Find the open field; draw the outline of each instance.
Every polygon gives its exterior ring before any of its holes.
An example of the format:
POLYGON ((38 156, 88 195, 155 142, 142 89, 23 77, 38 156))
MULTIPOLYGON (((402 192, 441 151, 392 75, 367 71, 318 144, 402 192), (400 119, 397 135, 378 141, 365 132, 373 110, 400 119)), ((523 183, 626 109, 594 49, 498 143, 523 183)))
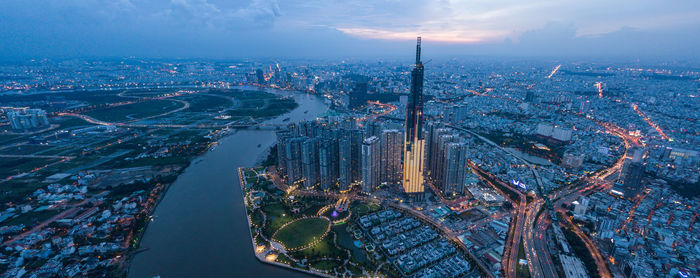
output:
POLYGON ((58 118, 53 118, 49 120, 53 123, 56 123, 60 125, 59 129, 67 129, 77 127, 86 127, 94 125, 89 123, 88 123, 81 119, 73 117, 56 117, 58 118))
POLYGON ((61 160, 57 158, 2 158, 0 161, 0 178, 3 179, 7 177, 29 171, 33 169, 41 167, 59 160, 61 160))
POLYGON ((33 211, 21 214, 13 218, 7 220, 2 224, 7 226, 23 224, 27 226, 31 227, 52 217, 58 213, 56 210, 45 210, 41 211, 33 211))
POLYGON ((47 150, 53 148, 54 146, 45 145, 28 144, 2 149, 0 150, 0 154, 11 155, 28 155, 47 150))
POLYGON ((0 203, 17 202, 23 200, 29 194, 33 192, 37 189, 46 185, 46 184, 38 182, 35 180, 21 180, 23 181, 15 180, 10 180, 5 182, 0 185, 0 203))
POLYGON ((228 112, 228 115, 235 117, 245 117, 249 116, 254 117, 262 117, 275 116, 286 112, 297 107, 298 105, 292 98, 280 98, 276 95, 261 91, 222 90, 212 90, 210 94, 220 95, 228 97, 232 97, 238 102, 236 108, 228 112))
POLYGON ((1 134, 0 137, 0 144, 7 144, 14 143, 22 141, 22 140, 24 136, 23 135, 9 134, 1 134))
POLYGON ((297 107, 299 105, 292 99, 268 99, 266 104, 260 104, 259 100, 251 101, 245 101, 241 108, 235 109, 228 112, 229 116, 241 116, 262 117, 266 117, 279 115, 287 112, 297 107))
POLYGON ((227 97, 219 97, 207 95, 198 94, 182 97, 176 98, 178 99, 189 102, 191 106, 183 112, 215 112, 233 106, 233 104, 230 100, 224 99, 227 97))
POLYGON ((108 108, 90 111, 85 113, 85 115, 107 122, 120 122, 129 121, 146 117, 154 116, 163 113, 182 107, 182 104, 168 100, 151 100, 151 101, 135 103, 108 108))

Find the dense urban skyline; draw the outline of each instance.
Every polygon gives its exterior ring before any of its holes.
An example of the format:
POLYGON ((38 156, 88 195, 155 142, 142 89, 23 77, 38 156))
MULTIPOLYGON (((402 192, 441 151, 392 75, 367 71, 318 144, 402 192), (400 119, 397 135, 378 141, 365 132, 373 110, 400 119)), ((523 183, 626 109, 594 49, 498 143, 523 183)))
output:
POLYGON ((7 0, 0 4, 0 278, 47 277, 303 277, 480 278, 700 278, 700 35, 700 1, 558 1, 412 0, 348 1, 100 0, 27 1, 7 0))

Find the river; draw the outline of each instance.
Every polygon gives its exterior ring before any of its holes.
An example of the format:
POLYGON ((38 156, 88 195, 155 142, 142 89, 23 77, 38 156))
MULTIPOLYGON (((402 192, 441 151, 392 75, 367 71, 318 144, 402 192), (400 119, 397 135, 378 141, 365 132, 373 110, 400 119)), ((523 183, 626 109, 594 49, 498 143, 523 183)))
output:
MULTIPOLYGON (((149 224, 139 247, 149 250, 135 255, 130 266, 128 277, 151 277, 159 275, 165 278, 176 277, 310 277, 305 274, 261 263, 254 256, 236 168, 253 166, 265 156, 266 152, 276 139, 274 131, 264 130, 240 130, 219 140, 219 145, 213 150, 196 159, 177 179, 171 186, 154 212, 154 221, 149 224)), ((299 107, 266 123, 286 123, 283 119, 290 118, 289 122, 313 119, 327 111, 329 107, 320 98, 311 95, 275 90, 266 90, 281 95, 293 95, 299 107)), ((250 86, 251 90, 258 89, 250 86)))

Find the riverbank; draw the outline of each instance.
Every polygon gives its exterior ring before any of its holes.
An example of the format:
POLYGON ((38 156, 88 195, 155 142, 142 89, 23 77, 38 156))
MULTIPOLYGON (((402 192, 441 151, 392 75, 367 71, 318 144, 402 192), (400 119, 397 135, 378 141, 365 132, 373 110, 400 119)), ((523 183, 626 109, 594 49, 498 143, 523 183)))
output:
MULTIPOLYGON (((264 252, 257 252, 258 246, 252 233, 253 224, 251 221, 251 217, 248 213, 248 209, 245 210, 247 222, 250 229, 248 229, 251 242, 251 248, 253 252, 254 257, 261 263, 267 264, 282 268, 288 270, 298 271, 299 272, 316 276, 332 278, 333 276, 323 273, 316 271, 307 270, 293 267, 289 265, 271 260, 267 260, 264 252)), ((243 172, 243 167, 239 167, 238 170, 239 179, 242 191, 242 193, 245 191, 245 187, 246 183, 243 172)), ((241 195, 242 199, 247 208, 249 205, 244 194, 241 195)))
MULTIPOLYGON (((241 129, 222 137, 214 150, 205 153, 194 161, 178 178, 161 200, 153 213, 159 216, 148 224, 139 246, 150 250, 134 255, 128 273, 128 277, 148 277, 159 275, 166 277, 197 277, 264 276, 309 277, 306 273, 292 273, 272 265, 259 263, 258 259, 251 259, 249 247, 250 231, 243 233, 243 229, 248 229, 243 203, 239 201, 237 187, 230 185, 236 182, 235 172, 238 167, 253 166, 275 142, 274 130, 241 129)), ((283 119, 289 118, 295 122, 315 118, 328 110, 327 106, 315 95, 264 89, 277 95, 294 97, 299 106, 283 115, 269 118, 263 124, 284 124, 283 119)), ((238 88, 245 90, 257 90, 262 88, 247 86, 238 88)))
MULTIPOLYGON (((132 261, 135 255, 148 250, 150 248, 141 248, 141 242, 149 226, 149 224, 156 220, 157 215, 155 213, 156 209, 161 203, 168 192, 179 176, 190 166, 199 162, 202 157, 208 153, 215 150, 221 140, 226 137, 231 136, 239 130, 233 129, 221 129, 213 131, 213 132, 206 143, 206 147, 196 154, 188 156, 186 163, 178 172, 167 176, 170 177, 174 177, 173 182, 164 185, 163 189, 158 192, 151 192, 156 200, 153 206, 149 207, 145 221, 138 223, 144 223, 143 226, 136 227, 134 235, 134 241, 129 244, 129 250, 123 257, 123 262, 120 267, 127 276, 132 261)), ((269 120, 279 116, 280 115, 268 117, 262 117, 261 121, 269 120)))
POLYGON ((202 149, 198 154, 190 156, 188 159, 187 164, 180 168, 176 174, 170 175, 167 177, 175 177, 173 182, 163 185, 163 189, 155 196, 156 201, 153 206, 148 209, 147 215, 147 219, 142 227, 137 227, 137 231, 134 236, 135 236, 134 242, 130 244, 130 249, 128 253, 124 255, 124 261, 120 268, 127 274, 133 257, 137 254, 149 250, 146 248, 141 248, 141 241, 149 225, 155 217, 154 213, 156 209, 162 201, 164 196, 165 196, 177 178, 179 176, 194 162, 203 155, 214 148, 218 139, 228 135, 230 131, 220 131, 217 138, 216 138, 207 144, 207 148, 202 149))

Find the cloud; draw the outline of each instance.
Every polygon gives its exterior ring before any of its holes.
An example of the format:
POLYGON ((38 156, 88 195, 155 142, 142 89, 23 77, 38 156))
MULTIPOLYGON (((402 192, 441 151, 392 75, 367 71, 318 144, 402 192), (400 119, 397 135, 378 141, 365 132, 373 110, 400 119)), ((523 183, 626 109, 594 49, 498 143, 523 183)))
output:
MULTIPOLYGON (((329 25, 350 35, 374 39, 404 39, 406 32, 421 33, 443 42, 472 43, 489 43, 507 38, 516 39, 525 32, 539 28, 551 22, 569 22, 576 26, 577 36, 600 35, 618 30, 624 27, 631 27, 647 30, 661 27, 672 28, 683 26, 700 26, 700 2, 671 0, 672 4, 643 0, 623 0, 610 2, 606 0, 575 1, 571 0, 547 0, 531 1, 509 0, 496 1, 480 0, 425 0, 417 3, 413 1, 399 1, 398 5, 385 1, 379 1, 359 12, 350 4, 341 4, 350 7, 346 14, 361 14, 362 20, 350 21, 339 20, 329 25), (415 9, 405 8, 406 3, 415 6, 415 9)), ((331 12, 340 8, 333 8, 331 12)))
POLYGON ((170 5, 165 9, 155 12, 152 16, 151 20, 169 24, 190 29, 197 28, 203 28, 219 30, 226 30, 259 29, 272 27, 276 19, 281 15, 279 5, 276 0, 253 0, 245 6, 241 7, 228 8, 224 8, 220 5, 206 0, 171 0, 170 5))
POLYGON ((438 47, 443 55, 493 54, 522 55, 551 55, 651 53, 658 55, 685 55, 689 53, 699 53, 700 1, 670 0, 662 3, 655 0, 590 0, 586 1, 566 0, 373 0, 98 0, 1 0, 0 5, 0 57, 83 56, 150 56, 209 57, 298 55, 384 55, 396 53, 406 45, 408 54, 415 36, 423 36, 426 47, 438 47))

